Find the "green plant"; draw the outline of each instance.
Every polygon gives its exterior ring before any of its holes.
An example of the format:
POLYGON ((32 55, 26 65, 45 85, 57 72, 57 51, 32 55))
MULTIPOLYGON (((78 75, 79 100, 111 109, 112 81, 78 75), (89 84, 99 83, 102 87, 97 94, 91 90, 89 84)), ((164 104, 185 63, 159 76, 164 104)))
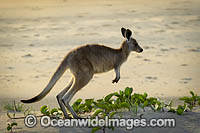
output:
MULTIPOLYGON (((119 106, 115 106, 118 104, 112 99, 111 98, 115 95, 112 93, 108 95, 105 98, 97 100, 98 101, 93 101, 94 106, 95 110, 93 116, 92 114, 92 119, 98 117, 103 118, 101 119, 105 119, 106 115, 110 120, 110 118, 114 118, 113 117, 117 112, 118 114, 117 109, 117 107, 120 107, 120 104, 119 106)), ((114 127, 112 126, 108 127, 102 126, 104 127, 92 127, 92 133, 97 132, 95 131, 102 130, 103 132, 104 133, 105 133, 105 129, 108 128, 114 130, 114 127)))
POLYGON ((13 127, 19 125, 15 122, 10 122, 12 123, 8 123, 7 127, 7 131, 11 131, 9 132, 13 133, 13 127))
POLYGON ((165 107, 169 107, 168 113, 169 112, 175 113, 177 111, 173 108, 172 107, 173 102, 174 101, 170 100, 169 104, 165 104, 165 107))
POLYGON ((183 113, 186 109, 186 105, 185 103, 182 107, 182 105, 178 105, 177 109, 176 110, 176 111, 178 115, 182 115, 183 113))
MULTIPOLYGON (((112 118, 115 116, 121 118, 122 118, 122 116, 121 112, 126 111, 132 111, 134 115, 137 115, 141 108, 144 112, 146 108, 150 108, 154 111, 165 111, 166 108, 169 112, 178 113, 176 114, 181 115, 189 109, 191 112, 194 107, 198 105, 200 106, 200 96, 196 96, 198 95, 193 93, 195 92, 190 91, 191 97, 187 97, 185 96, 178 99, 185 102, 184 103, 183 105, 178 105, 177 108, 173 108, 172 103, 173 105, 173 101, 171 100, 168 104, 161 101, 157 98, 153 97, 148 97, 148 95, 146 92, 143 94, 133 93, 133 88, 129 87, 126 87, 125 89, 118 92, 111 93, 105 96, 104 98, 96 100, 92 99, 86 99, 85 98, 84 103, 82 99, 77 99, 72 105, 72 107, 76 113, 81 114, 93 113, 91 117, 91 119, 93 119, 97 117, 103 119, 105 119, 105 117, 112 118)), ((7 112, 7 116, 12 120, 13 119, 24 119, 25 117, 15 117, 15 113, 18 112, 24 112, 24 116, 28 114, 32 113, 32 108, 22 105, 24 104, 17 103, 16 105, 15 100, 14 102, 10 104, 6 104, 3 108, 10 112, 7 112), (13 116, 11 117, 10 111, 13 111, 13 116)), ((52 118, 59 118, 63 117, 63 115, 62 111, 58 108, 54 108, 50 109, 47 105, 43 105, 40 109, 42 115, 35 117, 40 117, 44 115, 48 115, 52 118)), ((114 127, 107 127, 90 127, 92 128, 92 132, 97 132, 95 131, 101 130, 105 133, 106 129, 107 128, 114 130, 116 128, 114 127)), ((13 127, 17 125, 16 121, 8 124, 7 130, 13 132, 13 127)), ((143 114, 140 114, 140 118, 141 118, 143 114)))
POLYGON ((88 112, 89 113, 93 111, 94 107, 94 99, 85 99, 85 103, 82 103, 83 100, 82 99, 78 99, 72 104, 72 108, 73 108, 75 112, 80 114, 88 112))
POLYGON ((20 103, 16 103, 14 99, 14 102, 12 103, 6 103, 8 104, 4 105, 4 109, 7 110, 7 116, 11 119, 18 119, 18 117, 16 117, 16 114, 20 112, 23 112, 25 117, 26 115, 30 114, 33 114, 33 111, 31 107, 27 106, 25 106, 25 105, 20 103))
POLYGON ((46 105, 44 105, 40 108, 40 112, 44 115, 51 116, 49 117, 55 118, 59 118, 63 115, 60 109, 55 108, 51 109, 46 105))
POLYGON ((168 112, 178 113, 176 114, 180 115, 184 114, 183 113, 189 109, 191 112, 192 110, 196 105, 197 107, 197 104, 200 105, 199 102, 200 104, 200 96, 196 96, 198 95, 193 93, 195 92, 191 91, 190 90, 190 94, 193 96, 189 97, 185 96, 178 99, 185 102, 184 103, 183 105, 178 105, 178 107, 176 109, 172 108, 172 100, 169 105, 166 106, 171 108, 169 110, 168 112))
POLYGON ((41 113, 44 115, 45 115, 49 116, 50 114, 50 110, 48 106, 47 105, 43 105, 40 109, 41 113))
POLYGON ((198 95, 193 93, 195 92, 191 91, 190 90, 190 94, 193 96, 189 97, 185 96, 178 99, 184 101, 184 105, 185 103, 190 110, 191 112, 192 110, 197 104, 200 105, 200 96, 196 96, 198 95))
MULTIPOLYGON (((83 99, 78 99, 73 105, 73 107, 77 113, 94 112, 92 116, 92 118, 98 117, 103 118, 107 117, 112 118, 117 113, 120 117, 120 112, 124 110, 132 110, 133 113, 137 115, 139 107, 140 108, 142 108, 144 112, 146 107, 150 107, 153 111, 165 111, 165 108, 168 108, 168 112, 178 113, 176 114, 181 115, 187 110, 188 107, 192 112, 192 108, 197 105, 196 104, 200 105, 200 97, 195 94, 191 91, 190 90, 190 94, 193 96, 191 97, 183 97, 179 99, 184 101, 184 105, 179 105, 175 110, 172 106, 173 102, 172 100, 167 104, 154 97, 148 97, 148 95, 146 92, 143 94, 133 93, 132 95, 133 89, 134 88, 126 87, 124 91, 120 90, 119 92, 116 92, 109 94, 103 98, 95 101, 94 99, 87 99, 86 98, 85 103, 81 103, 83 99)), ((106 127, 93 127, 92 132, 98 131, 99 130, 103 130, 104 133, 106 127)), ((107 127, 113 129, 114 131, 114 127, 107 127)))
POLYGON ((24 104, 14 102, 16 101, 14 99, 13 103, 7 103, 4 107, 5 110, 10 111, 20 112, 24 111, 25 107, 24 108, 24 104))

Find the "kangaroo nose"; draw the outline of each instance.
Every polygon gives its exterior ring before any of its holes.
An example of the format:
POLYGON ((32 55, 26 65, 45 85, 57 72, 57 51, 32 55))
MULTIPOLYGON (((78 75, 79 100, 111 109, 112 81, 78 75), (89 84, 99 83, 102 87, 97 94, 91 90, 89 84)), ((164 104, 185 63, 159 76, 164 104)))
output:
POLYGON ((143 52, 143 49, 141 49, 140 52, 143 52))

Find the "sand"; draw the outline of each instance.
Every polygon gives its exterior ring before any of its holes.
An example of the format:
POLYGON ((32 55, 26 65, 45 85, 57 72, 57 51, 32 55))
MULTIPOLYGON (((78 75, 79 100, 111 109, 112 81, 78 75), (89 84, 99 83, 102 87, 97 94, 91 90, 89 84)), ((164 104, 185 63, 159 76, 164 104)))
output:
MULTIPOLYGON (((114 70, 103 74, 95 75, 93 79, 89 84, 76 94, 72 101, 78 98, 93 98, 97 99, 102 97, 109 93, 123 89, 128 86, 134 88, 134 92, 141 93, 147 92, 151 96, 155 96, 167 101, 172 98, 177 106, 178 103, 177 98, 183 96, 188 96, 190 89, 199 95, 200 89, 200 59, 200 13, 200 0, 149 0, 151 1, 139 0, 134 1, 130 0, 121 1, 117 0, 102 1, 92 0, 77 1, 69 0, 21 0, 17 1, 13 0, 0 0, 0 98, 0 103, 1 123, 6 123, 5 110, 3 110, 4 104, 16 100, 24 99, 32 97, 38 94, 45 86, 63 58, 71 49, 84 44, 96 43, 106 45, 114 48, 118 48, 123 40, 120 31, 121 26, 133 30, 133 36, 144 50, 144 53, 131 53, 127 62, 121 68, 121 78, 118 84, 111 84, 114 77, 114 70)), ((51 106, 58 107, 55 97, 67 84, 71 76, 70 72, 66 72, 47 97, 37 103, 31 104, 32 107, 39 110, 40 106, 47 103, 51 106)), ((6 128, 1 124, 0 131, 6 128)))

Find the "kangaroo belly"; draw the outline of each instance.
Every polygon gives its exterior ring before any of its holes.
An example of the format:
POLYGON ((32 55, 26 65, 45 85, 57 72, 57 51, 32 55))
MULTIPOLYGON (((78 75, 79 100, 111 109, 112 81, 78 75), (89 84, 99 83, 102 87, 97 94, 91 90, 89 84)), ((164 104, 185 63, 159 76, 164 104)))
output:
POLYGON ((96 63, 98 64, 93 64, 93 69, 95 73, 101 73, 109 71, 113 69, 113 65, 105 63, 96 63))
POLYGON ((116 62, 114 58, 112 57, 111 57, 101 54, 100 56, 96 55, 90 56, 89 59, 90 60, 93 67, 93 69, 95 73, 101 73, 109 71, 113 69, 116 63, 114 62, 116 62))
POLYGON ((104 66, 100 67, 95 67, 94 70, 95 73, 101 73, 106 72, 111 70, 111 68, 107 68, 104 66))

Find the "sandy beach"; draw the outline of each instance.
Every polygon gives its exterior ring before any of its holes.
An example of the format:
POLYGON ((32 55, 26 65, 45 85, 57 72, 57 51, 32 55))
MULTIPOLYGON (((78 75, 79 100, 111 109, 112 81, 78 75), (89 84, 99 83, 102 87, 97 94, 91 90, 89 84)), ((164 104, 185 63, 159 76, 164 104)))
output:
MULTIPOLYGON (((135 93, 142 93, 147 92, 149 96, 153 96, 168 101, 173 98, 176 106, 179 103, 177 99, 183 96, 188 96, 190 89, 196 93, 200 93, 200 21, 200 0, 151 0, 147 1, 143 0, 135 0, 137 1, 127 0, 123 1, 117 0, 102 0, 104 1, 90 0, 77 1, 69 0, 21 0, 17 1, 13 0, 0 0, 0 99, 0 123, 5 123, 0 125, 0 132, 5 132, 6 122, 6 112, 3 108, 4 104, 17 100, 31 98, 39 93, 46 85, 65 55, 73 48, 86 44, 101 44, 115 48, 119 48, 124 38, 122 36, 120 32, 121 27, 125 27, 133 30, 133 36, 144 50, 143 53, 138 53, 132 52, 127 61, 121 68, 121 80, 116 84, 111 84, 114 77, 114 71, 110 71, 106 73, 95 75, 91 82, 74 96, 72 102, 78 98, 86 99, 87 98, 101 98, 109 93, 121 90, 128 86, 133 88, 135 93)), ((58 107, 56 96, 62 89, 66 87, 71 77, 70 71, 67 71, 48 95, 44 99, 39 102, 31 104, 34 109, 39 110, 40 106, 46 104, 53 107, 58 107)), ((32 131, 36 132, 39 130, 46 132, 50 132, 50 128, 44 129, 38 127, 32 131)), ((32 130, 26 128, 27 132, 32 130)), ((51 131, 55 132, 56 128, 51 131)), ((199 115, 199 110, 196 114, 199 115)), ((194 132, 200 132, 199 130, 194 132)))

